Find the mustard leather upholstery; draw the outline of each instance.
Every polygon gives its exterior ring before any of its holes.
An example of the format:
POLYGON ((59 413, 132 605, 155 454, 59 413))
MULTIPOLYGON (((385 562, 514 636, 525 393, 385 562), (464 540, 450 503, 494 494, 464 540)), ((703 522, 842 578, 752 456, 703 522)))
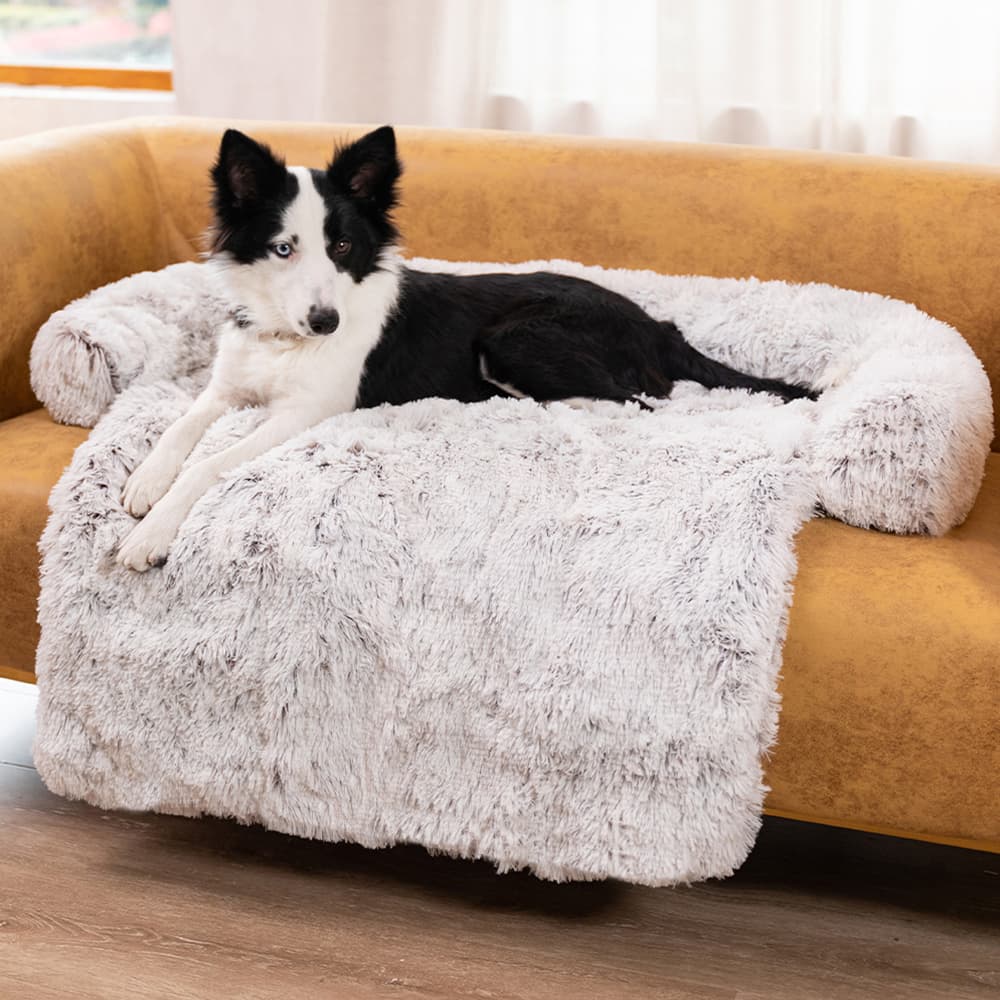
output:
POLYGON ((44 409, 36 409, 26 414, 0 422, 0 565, 3 569, 3 586, 0 592, 0 674, 22 680, 32 680, 35 649, 39 634, 35 613, 38 593, 38 541, 47 517, 47 498, 63 469, 69 462, 75 449, 88 435, 85 429, 55 424, 44 409))
POLYGON ((784 659, 779 740, 768 773, 770 807, 820 817, 849 817, 864 825, 932 833, 941 837, 1000 840, 1000 457, 996 452, 988 457, 988 472, 976 506, 965 523, 942 538, 906 537, 860 530, 829 519, 807 523, 796 541, 799 563, 784 659))
MULTIPOLYGON (((1000 385, 1000 287, 994 268, 1000 241, 1000 170, 877 158, 702 145, 639 143, 479 132, 399 129, 406 170, 399 216, 410 253, 454 259, 513 260, 553 257, 666 272, 820 281, 904 298, 960 329, 983 360, 996 393, 1000 385)), ((966 523, 942 539, 894 537, 821 520, 808 524, 798 537, 799 569, 785 652, 779 744, 767 767, 768 811, 796 818, 1000 851, 1000 455, 991 455, 980 500, 966 523)), ((0 470, 0 559, 5 578, 0 597, 0 674, 30 679, 36 638, 37 538, 45 520, 45 496, 86 431, 55 425, 39 407, 28 384, 27 355, 35 329, 52 311, 88 290, 132 272, 198 256, 208 215, 207 170, 226 122, 170 118, 55 132, 0 144, 0 470)), ((362 127, 237 122, 297 163, 323 165, 337 140, 361 133, 362 127)))

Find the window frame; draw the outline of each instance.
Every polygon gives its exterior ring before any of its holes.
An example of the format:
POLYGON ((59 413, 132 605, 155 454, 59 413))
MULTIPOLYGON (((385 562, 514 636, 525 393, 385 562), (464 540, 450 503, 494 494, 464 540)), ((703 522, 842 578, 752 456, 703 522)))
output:
POLYGON ((173 91, 172 71, 168 69, 140 68, 76 64, 0 63, 0 84, 13 84, 25 86, 86 87, 164 91, 173 91))

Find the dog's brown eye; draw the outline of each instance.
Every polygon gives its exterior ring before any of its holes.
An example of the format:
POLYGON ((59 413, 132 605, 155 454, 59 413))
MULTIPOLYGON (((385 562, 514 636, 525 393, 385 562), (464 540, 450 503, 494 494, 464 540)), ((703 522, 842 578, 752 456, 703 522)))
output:
POLYGON ((342 238, 335 243, 334 251, 336 255, 341 256, 345 254, 350 250, 352 245, 350 239, 342 238))

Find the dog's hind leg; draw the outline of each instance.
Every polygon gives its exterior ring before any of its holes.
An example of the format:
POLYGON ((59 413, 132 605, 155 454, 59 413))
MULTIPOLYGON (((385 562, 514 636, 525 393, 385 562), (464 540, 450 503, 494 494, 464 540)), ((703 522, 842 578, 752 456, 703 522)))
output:
MULTIPOLYGON (((578 338, 558 323, 546 324, 535 322, 520 324, 515 321, 493 329, 476 342, 480 374, 483 379, 509 396, 517 398, 531 397, 539 402, 582 398, 603 399, 624 403, 634 402, 644 409, 652 409, 637 396, 643 390, 626 369, 621 375, 615 372, 588 347, 588 340, 584 335, 578 338)), ((669 394, 669 387, 664 387, 663 395, 669 394)))

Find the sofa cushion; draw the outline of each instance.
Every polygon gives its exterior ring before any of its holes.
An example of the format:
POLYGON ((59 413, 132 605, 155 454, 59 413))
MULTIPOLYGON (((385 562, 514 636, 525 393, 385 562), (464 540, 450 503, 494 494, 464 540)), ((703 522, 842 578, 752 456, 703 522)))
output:
POLYGON ((856 825, 988 841, 1000 845, 1000 453, 988 456, 986 477, 972 513, 962 525, 941 538, 903 537, 852 528, 830 519, 807 523, 798 538, 799 565, 784 655, 783 703, 776 751, 767 771, 772 790, 767 807, 822 820, 850 819, 856 825))
POLYGON ((55 424, 44 409, 35 410, 0 423, 0 497, 0 564, 3 568, 3 589, 0 595, 0 675, 26 680, 32 679, 39 630, 36 620, 39 558, 37 544, 48 514, 47 499, 50 491, 78 445, 89 433, 86 429, 55 424))

